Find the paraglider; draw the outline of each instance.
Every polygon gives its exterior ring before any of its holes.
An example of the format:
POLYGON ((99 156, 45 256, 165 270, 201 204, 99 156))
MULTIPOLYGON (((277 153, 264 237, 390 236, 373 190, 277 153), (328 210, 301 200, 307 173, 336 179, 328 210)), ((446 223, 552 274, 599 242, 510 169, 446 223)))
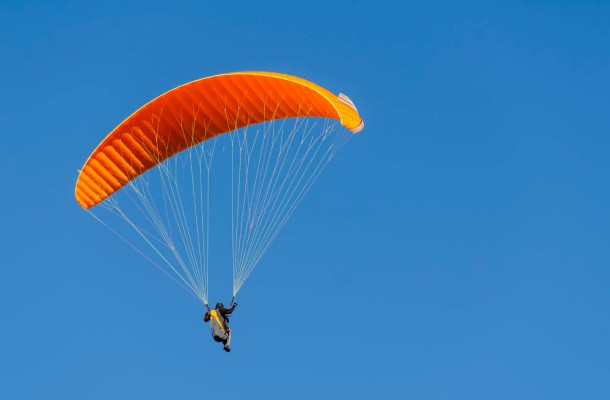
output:
MULTIPOLYGON (((238 72, 203 78, 177 87, 148 102, 111 131, 90 155, 80 171, 75 190, 76 200, 83 208, 201 302, 208 309, 208 293, 210 253, 230 240, 234 298, 322 171, 352 135, 364 129, 363 121, 351 100, 343 94, 337 96, 316 84, 294 76, 269 72, 238 72)), ((229 312, 222 313, 216 308, 207 315, 221 327, 229 312)), ((226 331, 219 336, 230 350, 230 331, 226 325, 226 331)))
POLYGON ((231 330, 228 325, 229 321, 228 315, 234 311, 237 305, 234 301, 229 309, 225 308, 222 302, 218 302, 213 310, 209 310, 206 306, 206 311, 203 318, 204 322, 210 322, 213 339, 217 342, 222 342, 224 347, 224 351, 230 352, 231 330))

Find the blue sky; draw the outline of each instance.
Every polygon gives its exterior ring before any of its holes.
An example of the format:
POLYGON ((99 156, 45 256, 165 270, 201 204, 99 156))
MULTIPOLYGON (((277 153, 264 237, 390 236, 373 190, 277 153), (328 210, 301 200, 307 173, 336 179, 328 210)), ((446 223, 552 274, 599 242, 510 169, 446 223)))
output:
POLYGON ((440 2, 221 2, 27 2, 0 2, 0 120, 2 173, 0 315, 0 399, 152 399, 251 398, 574 399, 610 398, 610 249, 609 130, 610 6, 605 2, 586 1, 440 2), (97 143, 120 121, 143 103, 181 83, 218 73, 242 70, 267 70, 295 74, 352 97, 366 121, 366 131, 352 139, 315 186, 240 293, 240 306, 231 322, 235 333, 232 353, 227 355, 212 341, 199 304, 81 210, 72 196, 78 170, 97 143))

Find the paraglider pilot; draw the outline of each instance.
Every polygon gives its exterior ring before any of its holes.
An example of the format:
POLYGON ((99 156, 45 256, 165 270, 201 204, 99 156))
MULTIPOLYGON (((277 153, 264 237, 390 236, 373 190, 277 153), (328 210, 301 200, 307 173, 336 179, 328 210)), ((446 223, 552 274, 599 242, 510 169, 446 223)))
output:
POLYGON ((226 352, 230 352, 231 331, 228 325, 229 320, 228 315, 232 313, 237 305, 237 303, 233 302, 231 307, 227 309, 221 302, 218 302, 213 310, 211 310, 206 306, 207 310, 203 317, 204 322, 210 322, 213 339, 218 342, 222 342, 224 345, 224 349, 226 352))

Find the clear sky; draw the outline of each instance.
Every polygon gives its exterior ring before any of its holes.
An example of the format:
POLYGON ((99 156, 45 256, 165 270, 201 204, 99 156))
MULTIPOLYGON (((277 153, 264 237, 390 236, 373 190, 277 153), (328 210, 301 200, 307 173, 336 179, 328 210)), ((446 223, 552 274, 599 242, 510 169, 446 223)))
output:
MULTIPOLYGON (((202 399, 213 398, 292 399, 606 399, 610 398, 610 200, 608 155, 610 151, 610 5, 602 1, 403 2, 314 0, 305 2, 7 1, 0 2, 0 163, 2 178, 0 249, 0 399, 202 399), (239 294, 240 304, 231 323, 234 331, 233 353, 225 354, 202 322, 203 307, 80 209, 73 197, 77 171, 98 142, 120 121, 143 103, 181 83, 218 73, 242 70, 271 70, 300 76, 353 98, 366 122, 365 131, 350 141, 315 186, 239 294)), ((211 281, 212 298, 223 294, 223 288, 211 281)))

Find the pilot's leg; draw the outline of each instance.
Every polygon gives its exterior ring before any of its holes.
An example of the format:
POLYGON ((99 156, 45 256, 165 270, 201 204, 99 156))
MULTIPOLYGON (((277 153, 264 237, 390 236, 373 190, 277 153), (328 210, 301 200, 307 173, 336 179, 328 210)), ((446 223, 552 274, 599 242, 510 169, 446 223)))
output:
POLYGON ((229 329, 227 329, 227 334, 228 332, 227 338, 225 342, 224 347, 225 351, 230 351, 231 334, 231 330, 229 329))

